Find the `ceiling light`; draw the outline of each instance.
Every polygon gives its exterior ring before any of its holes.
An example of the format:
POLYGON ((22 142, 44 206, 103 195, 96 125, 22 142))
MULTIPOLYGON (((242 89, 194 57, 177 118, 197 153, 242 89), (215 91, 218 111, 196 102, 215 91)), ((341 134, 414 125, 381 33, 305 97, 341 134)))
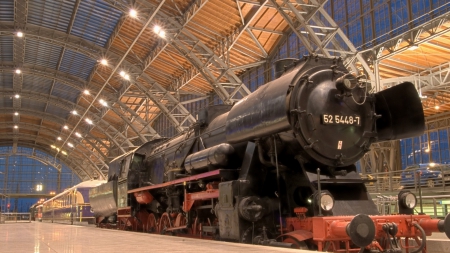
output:
POLYGON ((67 129, 70 128, 66 125, 65 124, 63 128, 65 129, 67 129))
POLYGON ((69 143, 66 144, 70 147, 73 147, 73 144, 69 142, 69 143))
POLYGON ((124 79, 129 80, 130 78, 131 77, 127 74, 125 74, 124 77, 124 79))
POLYGON ((14 129, 18 129, 18 126, 16 125, 14 125, 14 129))
POLYGON ((437 104, 434 108, 437 110, 439 110, 440 106, 438 105, 437 104))
POLYGON ((56 146, 55 145, 51 145, 51 146, 52 149, 56 149, 56 146))
POLYGON ((81 137, 81 134, 77 132, 75 132, 75 134, 77 137, 81 137))
POLYGON ((60 148, 56 148, 57 151, 60 151, 60 148))
POLYGON ((85 89, 83 93, 86 95, 89 95, 90 94, 89 90, 86 89, 86 91, 85 89))
POLYGON ((17 112, 15 112, 14 115, 17 116, 20 114, 17 112))
POLYGON ((122 71, 119 73, 121 77, 123 77, 127 74, 123 71, 122 71))
POLYGON ((76 110, 74 110, 71 112, 73 115, 77 115, 78 114, 76 110))
POLYGON ((20 96, 21 95, 17 94, 16 93, 15 98, 19 99, 17 98, 20 98, 20 96))
POLYGON ((93 124, 92 120, 91 120, 88 118, 86 118, 85 121, 89 124, 93 124))
POLYGON ((107 106, 107 102, 105 100, 101 99, 100 98, 99 103, 103 105, 103 106, 107 106))
POLYGON ((161 31, 157 34, 161 37, 164 38, 165 36, 165 31, 161 31))
POLYGON ((154 29, 154 32, 158 34, 161 30, 161 27, 157 25, 155 25, 153 31, 154 29))
POLYGON ((20 32, 18 32, 15 34, 19 37, 23 37, 23 33, 19 31, 20 32))
POLYGON ((61 137, 57 137, 57 140, 62 140, 62 138, 61 137))
POLYGON ((108 63, 106 59, 101 59, 100 63, 103 65, 107 65, 108 63))
POLYGON ((16 69, 15 71, 17 74, 21 74, 21 70, 20 69, 16 69))
POLYGON ((66 151, 62 151, 60 152, 64 155, 67 155, 67 152, 66 151))
POLYGON ((131 17, 136 18, 137 16, 137 11, 133 9, 130 9, 129 14, 131 17))
POLYGON ((418 45, 414 44, 412 45, 407 49, 410 50, 412 51, 417 49, 418 47, 418 45))

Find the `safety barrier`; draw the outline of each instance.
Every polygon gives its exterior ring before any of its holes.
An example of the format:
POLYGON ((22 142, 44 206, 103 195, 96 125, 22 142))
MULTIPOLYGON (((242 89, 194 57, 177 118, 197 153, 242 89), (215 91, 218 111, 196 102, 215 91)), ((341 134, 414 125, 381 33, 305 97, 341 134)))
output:
MULTIPOLYGON (((417 196, 417 204, 414 211, 417 214, 423 213, 431 216, 434 218, 444 218, 450 211, 450 195, 438 195, 434 196, 422 196, 422 204, 419 196, 417 196)), ((373 199, 377 206, 379 211, 381 215, 392 214, 397 214, 399 209, 398 210, 398 205, 397 196, 378 195, 377 197, 373 199)))
POLYGON ((1 213, 0 216, 0 224, 10 223, 27 222, 31 222, 31 214, 29 213, 1 213))

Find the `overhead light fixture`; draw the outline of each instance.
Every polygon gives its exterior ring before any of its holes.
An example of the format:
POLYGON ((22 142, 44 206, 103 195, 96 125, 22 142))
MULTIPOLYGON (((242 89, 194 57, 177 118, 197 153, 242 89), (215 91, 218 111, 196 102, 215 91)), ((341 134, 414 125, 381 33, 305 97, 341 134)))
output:
POLYGON ((100 98, 99 103, 103 105, 103 106, 107 106, 107 102, 105 100, 101 99, 100 98))
POLYGON ((78 137, 82 137, 80 133, 76 132, 75 131, 75 135, 78 137))
POLYGON ((88 118, 86 118, 85 121, 89 124, 93 124, 92 120, 91 120, 88 118))
POLYGON ((16 93, 15 98, 19 99, 17 98, 20 98, 20 96, 21 95, 17 94, 16 93))
POLYGON ((412 51, 417 49, 418 47, 418 45, 416 44, 411 45, 408 49, 408 50, 412 51))
POLYGON ((57 141, 58 139, 59 141, 63 139, 61 137, 57 137, 57 141))
POLYGON ((78 114, 76 110, 74 110, 71 112, 73 115, 77 115, 78 114))
POLYGON ((19 37, 23 37, 24 34, 20 31, 15 34, 19 37))
POLYGON ((60 149, 60 148, 56 148, 56 149, 59 153, 60 149))
POLYGON ((17 116, 20 114, 17 112, 15 112, 14 115, 17 116))
POLYGON ((65 124, 63 128, 67 130, 68 129, 70 128, 66 125, 65 124))
POLYGON ((86 95, 89 95, 90 94, 89 90, 86 89, 82 92, 86 95))
POLYGON ((127 74, 125 74, 124 77, 124 79, 129 80, 130 78, 131 77, 127 74))
POLYGON ((130 9, 129 13, 130 17, 135 18, 137 17, 137 11, 134 9, 130 9))
POLYGON ((107 65, 108 63, 106 59, 101 59, 100 63, 103 65, 107 65))
POLYGON ((165 37, 165 32, 160 26, 156 25, 155 25, 153 29, 154 32, 159 36, 163 38, 165 37))
POLYGON ((67 152, 66 151, 62 151, 60 152, 64 155, 67 155, 67 152))
POLYGON ((437 110, 439 110, 440 106, 438 105, 437 104, 434 108, 437 110))
POLYGON ((16 125, 14 125, 14 129, 18 129, 18 126, 16 125))
POLYGON ((123 77, 127 74, 123 71, 122 71, 118 74, 122 77, 123 77))
POLYGON ((55 145, 51 145, 51 146, 52 149, 56 149, 56 146, 55 145))
POLYGON ((69 143, 66 144, 70 147, 73 147, 73 144, 69 142, 69 143))
POLYGON ((15 72, 15 73, 20 74, 21 74, 21 70, 20 69, 16 69, 15 72))

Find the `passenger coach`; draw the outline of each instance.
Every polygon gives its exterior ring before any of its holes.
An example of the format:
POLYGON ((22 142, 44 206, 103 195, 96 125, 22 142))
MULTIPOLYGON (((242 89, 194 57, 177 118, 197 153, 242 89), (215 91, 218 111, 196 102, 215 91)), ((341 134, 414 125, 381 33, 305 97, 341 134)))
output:
POLYGON ((106 182, 101 180, 92 180, 83 182, 71 188, 67 189, 61 193, 43 203, 42 217, 42 221, 46 222, 71 223, 69 224, 80 223, 87 223, 91 224, 94 223, 94 218, 89 201, 88 193, 91 188, 98 186, 106 182))

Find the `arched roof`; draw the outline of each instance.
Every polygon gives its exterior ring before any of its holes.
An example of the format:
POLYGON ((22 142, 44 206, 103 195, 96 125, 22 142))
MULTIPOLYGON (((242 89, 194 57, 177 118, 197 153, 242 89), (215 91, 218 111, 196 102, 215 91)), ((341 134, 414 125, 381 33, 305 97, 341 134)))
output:
MULTIPOLYGON (((84 179, 106 176, 108 161, 161 135, 155 128, 155 120, 163 114, 178 133, 186 130, 196 119, 180 100, 182 95, 191 95, 194 101, 202 100, 216 94, 225 104, 231 104, 251 93, 238 76, 247 69, 267 63, 280 43, 293 31, 309 52, 329 56, 342 56, 352 71, 365 73, 370 81, 375 82, 374 67, 366 59, 379 60, 376 56, 386 55, 385 48, 373 48, 360 54, 322 6, 327 1, 223 0, 70 0, 64 1, 42 0, 0 1, 0 122, 0 145, 24 146, 48 152, 66 163, 84 179), (137 11, 136 18, 130 15, 131 8, 137 11), (157 25, 161 31, 154 30, 157 25)), ((391 77, 392 63, 385 63, 380 69, 385 78, 391 77)), ((447 45, 441 45, 440 50, 448 50, 447 45)), ((445 31, 445 21, 440 24, 445 31)))

